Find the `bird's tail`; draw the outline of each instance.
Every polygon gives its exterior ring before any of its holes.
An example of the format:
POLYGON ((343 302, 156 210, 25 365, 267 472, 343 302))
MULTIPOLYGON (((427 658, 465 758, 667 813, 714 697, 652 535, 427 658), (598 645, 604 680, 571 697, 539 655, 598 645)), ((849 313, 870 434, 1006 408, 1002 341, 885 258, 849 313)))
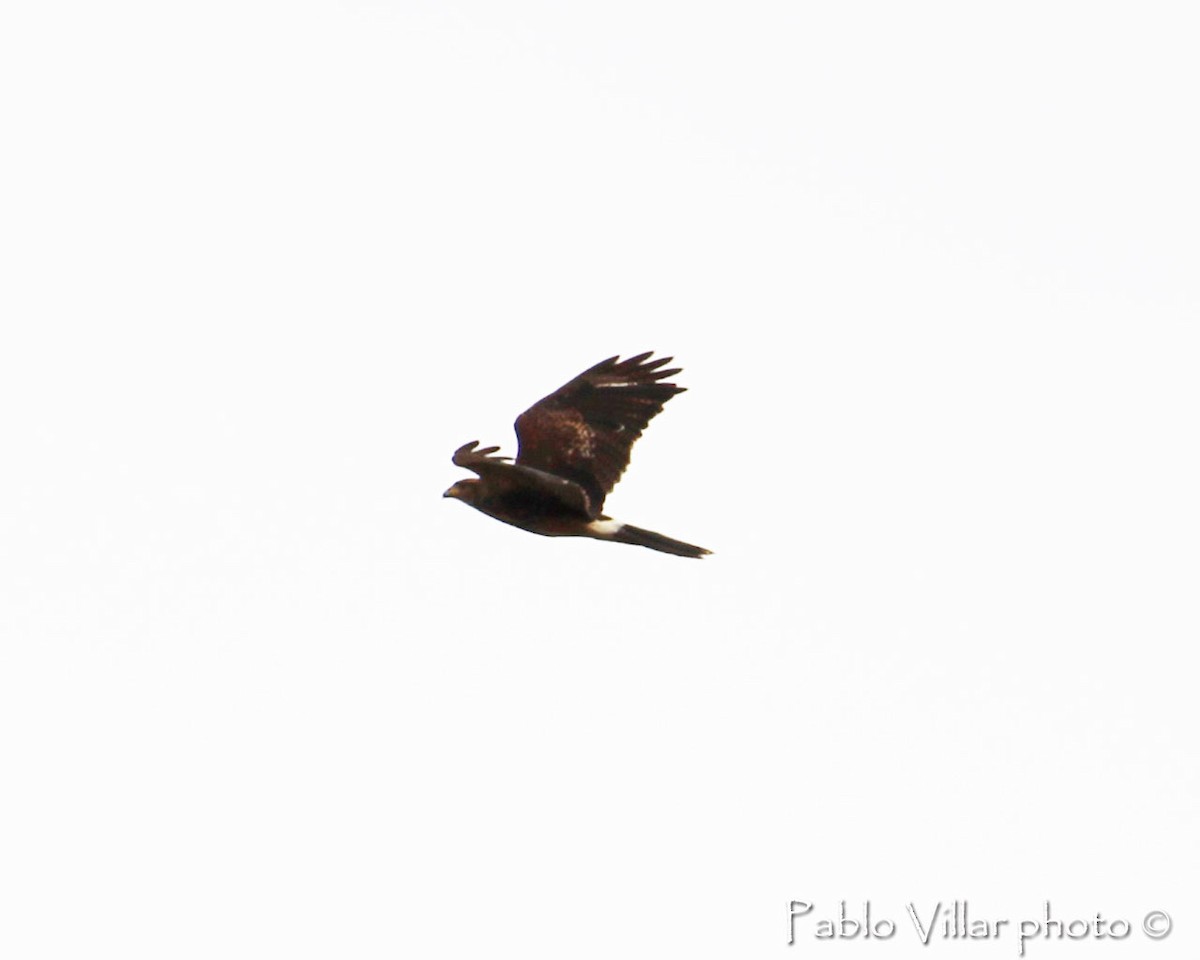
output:
POLYGON ((694 558, 699 558, 712 552, 710 550, 667 537, 658 533, 627 524, 621 524, 606 537, 619 542, 637 545, 673 555, 694 558))

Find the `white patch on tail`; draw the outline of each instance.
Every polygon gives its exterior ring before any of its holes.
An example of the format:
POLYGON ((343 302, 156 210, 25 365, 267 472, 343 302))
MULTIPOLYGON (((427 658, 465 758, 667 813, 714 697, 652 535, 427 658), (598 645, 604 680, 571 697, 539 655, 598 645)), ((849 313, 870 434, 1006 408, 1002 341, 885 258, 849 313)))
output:
POLYGON ((591 521, 588 525, 588 529, 598 536, 605 537, 612 536, 619 532, 625 525, 623 523, 609 519, 591 521))

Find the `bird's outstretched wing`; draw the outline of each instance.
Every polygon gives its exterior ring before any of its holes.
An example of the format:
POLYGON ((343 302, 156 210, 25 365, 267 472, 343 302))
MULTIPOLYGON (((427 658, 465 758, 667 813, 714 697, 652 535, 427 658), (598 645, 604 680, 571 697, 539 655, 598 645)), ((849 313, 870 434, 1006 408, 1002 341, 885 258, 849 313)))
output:
POLYGON ((451 461, 457 466, 473 471, 486 481, 494 493, 525 493, 551 497, 571 509, 592 517, 599 515, 599 503, 594 504, 584 488, 569 479, 535 468, 510 462, 511 458, 493 455, 500 447, 494 446, 478 449, 478 441, 472 441, 456 450, 451 461))
POLYGON ((651 351, 621 361, 615 356, 593 366, 529 408, 516 419, 515 426, 519 444, 516 466, 531 468, 566 479, 582 487, 593 506, 592 516, 598 515, 603 501, 628 465, 632 445, 666 402, 686 388, 659 381, 680 372, 680 368, 660 369, 672 360, 671 356, 650 361, 651 351))

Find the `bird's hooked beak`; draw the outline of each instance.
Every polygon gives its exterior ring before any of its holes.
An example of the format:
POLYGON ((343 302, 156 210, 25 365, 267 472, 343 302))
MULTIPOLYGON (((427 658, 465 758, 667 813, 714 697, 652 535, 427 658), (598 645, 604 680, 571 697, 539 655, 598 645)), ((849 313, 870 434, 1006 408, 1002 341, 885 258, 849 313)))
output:
POLYGON ((459 485, 456 483, 443 492, 443 498, 458 498, 459 492, 459 485))

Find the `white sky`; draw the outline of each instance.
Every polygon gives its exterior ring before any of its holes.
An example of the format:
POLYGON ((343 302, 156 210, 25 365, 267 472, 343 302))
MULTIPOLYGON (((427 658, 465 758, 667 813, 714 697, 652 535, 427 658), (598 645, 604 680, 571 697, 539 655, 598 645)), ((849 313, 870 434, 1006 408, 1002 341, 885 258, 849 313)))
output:
POLYGON ((2 315, 0 543, 0 955, 13 958, 538 957, 1017 956, 1016 924, 1051 900, 1055 916, 1130 920, 1127 941, 1028 944, 1026 956, 1196 957, 1200 949, 1196 667, 1200 460, 1198 456, 1199 70, 1188 4, 339 2, 6 4, 0 17, 2 315), (531 537, 444 499, 453 448, 472 438, 514 449, 511 420, 530 403, 602 357, 651 349, 676 355, 688 388, 650 428, 607 507, 614 516, 715 550, 701 563, 616 545, 531 537), (787 901, 815 901, 814 920, 865 900, 900 926, 892 941, 822 943, 803 922, 788 949, 787 901), (1012 925, 997 941, 920 945, 903 908, 957 900, 1012 925), (1151 945, 1140 924, 1151 908, 1170 912, 1176 931, 1151 945))

